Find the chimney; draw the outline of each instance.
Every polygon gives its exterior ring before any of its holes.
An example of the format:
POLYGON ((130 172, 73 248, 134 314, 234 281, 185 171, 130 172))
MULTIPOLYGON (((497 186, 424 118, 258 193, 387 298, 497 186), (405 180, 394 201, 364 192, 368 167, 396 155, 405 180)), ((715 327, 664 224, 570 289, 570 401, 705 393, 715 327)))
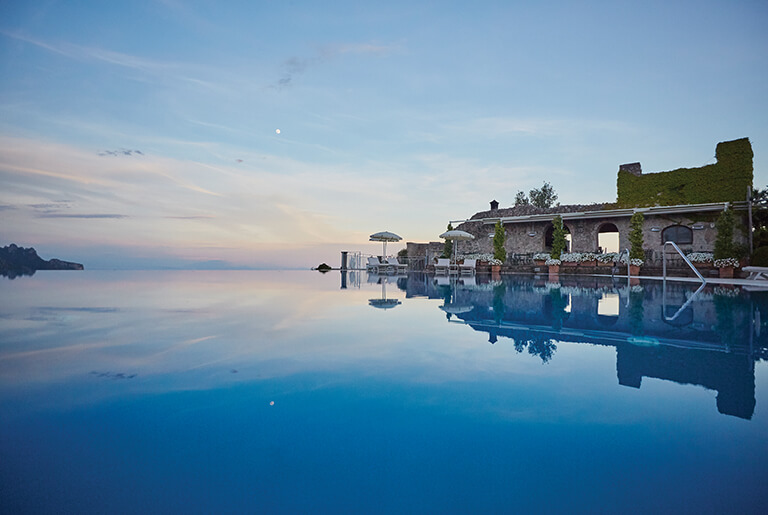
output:
POLYGON ((641 176, 642 172, 641 163, 638 162, 634 163, 623 164, 619 166, 619 171, 625 171, 630 173, 636 176, 641 176))
POLYGON ((497 210, 498 210, 499 205, 498 201, 494 200, 493 199, 490 203, 490 208, 492 211, 497 210))

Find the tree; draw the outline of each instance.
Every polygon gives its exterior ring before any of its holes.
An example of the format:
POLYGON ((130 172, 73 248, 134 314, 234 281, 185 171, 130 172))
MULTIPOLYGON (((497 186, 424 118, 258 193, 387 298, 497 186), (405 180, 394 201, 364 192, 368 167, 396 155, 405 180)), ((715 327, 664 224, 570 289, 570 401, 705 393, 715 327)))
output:
POLYGON ((526 205, 530 205, 530 201, 526 195, 523 191, 518 191, 515 197, 515 201, 514 205, 517 206, 526 205))
POLYGON ((506 234, 503 225, 500 220, 497 220, 495 227, 494 237, 493 238, 494 258, 504 263, 506 260, 507 255, 505 247, 506 234))
MULTIPOLYGON (((453 241, 447 238, 444 244, 443 252, 441 258, 452 258, 453 246, 453 241)), ((449 223, 446 230, 450 231, 453 230, 453 226, 449 223)))
POLYGON ((553 206, 558 197, 553 188, 548 182, 544 182, 543 186, 538 189, 535 188, 529 191, 530 204, 540 208, 548 208, 553 206))
POLYGON ((753 245, 754 249, 764 246, 768 246, 768 186, 762 190, 758 189, 752 189, 753 229, 753 245))
POLYGON ((734 219, 731 209, 722 211, 715 224, 717 232, 714 248, 714 260, 734 257, 734 246, 733 242, 734 226, 734 219))
POLYGON ((560 259, 561 254, 566 247, 565 232, 562 219, 560 215, 556 215, 552 222, 554 227, 552 248, 550 255, 552 259, 560 259))
POLYGON ((630 254, 629 256, 630 260, 635 259, 644 260, 645 256, 643 246, 644 242, 642 229, 644 221, 644 216, 640 211, 633 214, 630 220, 630 231, 629 235, 630 249, 630 254))

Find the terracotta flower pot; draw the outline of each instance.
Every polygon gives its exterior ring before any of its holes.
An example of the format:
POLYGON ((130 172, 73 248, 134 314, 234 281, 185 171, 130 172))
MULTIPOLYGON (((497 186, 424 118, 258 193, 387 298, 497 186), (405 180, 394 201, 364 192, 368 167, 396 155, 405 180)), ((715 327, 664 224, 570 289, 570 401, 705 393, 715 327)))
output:
POLYGON ((723 267, 719 268, 719 277, 722 278, 733 278, 734 276, 734 267, 732 266, 725 266, 727 267, 723 267))
POLYGON ((638 276, 640 271, 640 266, 636 265, 629 265, 629 271, 631 276, 638 276))
POLYGON ((589 261, 585 261, 581 263, 582 266, 593 267, 597 266, 597 264, 596 260, 593 260, 589 261))
POLYGON ((501 265, 499 265, 493 264, 492 266, 491 264, 491 269, 492 273, 496 274, 500 273, 501 269, 501 265))
POLYGON ((560 269, 560 265, 548 265, 548 271, 550 275, 555 275, 559 274, 560 269))

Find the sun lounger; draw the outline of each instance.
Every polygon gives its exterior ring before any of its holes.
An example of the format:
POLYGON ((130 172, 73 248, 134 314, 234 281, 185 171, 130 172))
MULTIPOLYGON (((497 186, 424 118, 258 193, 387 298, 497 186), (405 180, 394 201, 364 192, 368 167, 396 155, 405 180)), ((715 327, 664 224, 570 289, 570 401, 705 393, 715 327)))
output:
POLYGON ((749 273, 747 279, 752 280, 768 280, 768 267, 747 266, 741 269, 749 273))
POLYGON ((381 263, 377 257, 368 257, 367 260, 366 270, 369 272, 380 273, 385 273, 389 271, 391 267, 385 263, 381 263))
POLYGON ((459 271, 461 275, 474 275, 476 271, 476 259, 465 259, 463 264, 459 265, 459 271))
POLYGON ((399 263, 398 259, 395 257, 387 258, 387 264, 397 273, 405 273, 407 270, 407 265, 399 263))
POLYGON ((435 274, 448 274, 451 266, 450 259, 442 258, 438 258, 437 262, 435 266, 435 274))

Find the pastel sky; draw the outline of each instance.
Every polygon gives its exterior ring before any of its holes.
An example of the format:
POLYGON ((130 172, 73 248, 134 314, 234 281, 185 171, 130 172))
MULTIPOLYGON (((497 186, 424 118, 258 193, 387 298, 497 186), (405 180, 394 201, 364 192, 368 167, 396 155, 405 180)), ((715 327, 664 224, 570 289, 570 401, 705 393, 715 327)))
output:
POLYGON ((768 5, 765 1, 525 2, 286 2, 149 0, 131 2, 2 0, 0 8, 0 245, 34 246, 42 256, 81 262, 90 268, 217 267, 312 267, 324 261, 337 267, 341 250, 378 251, 367 235, 384 229, 398 233, 407 241, 436 241, 449 220, 467 218, 495 199, 503 206, 512 205, 516 191, 552 183, 562 204, 615 201, 616 170, 621 163, 640 161, 647 172, 712 163, 717 142, 749 136, 755 152, 755 186, 768 185, 768 5))

